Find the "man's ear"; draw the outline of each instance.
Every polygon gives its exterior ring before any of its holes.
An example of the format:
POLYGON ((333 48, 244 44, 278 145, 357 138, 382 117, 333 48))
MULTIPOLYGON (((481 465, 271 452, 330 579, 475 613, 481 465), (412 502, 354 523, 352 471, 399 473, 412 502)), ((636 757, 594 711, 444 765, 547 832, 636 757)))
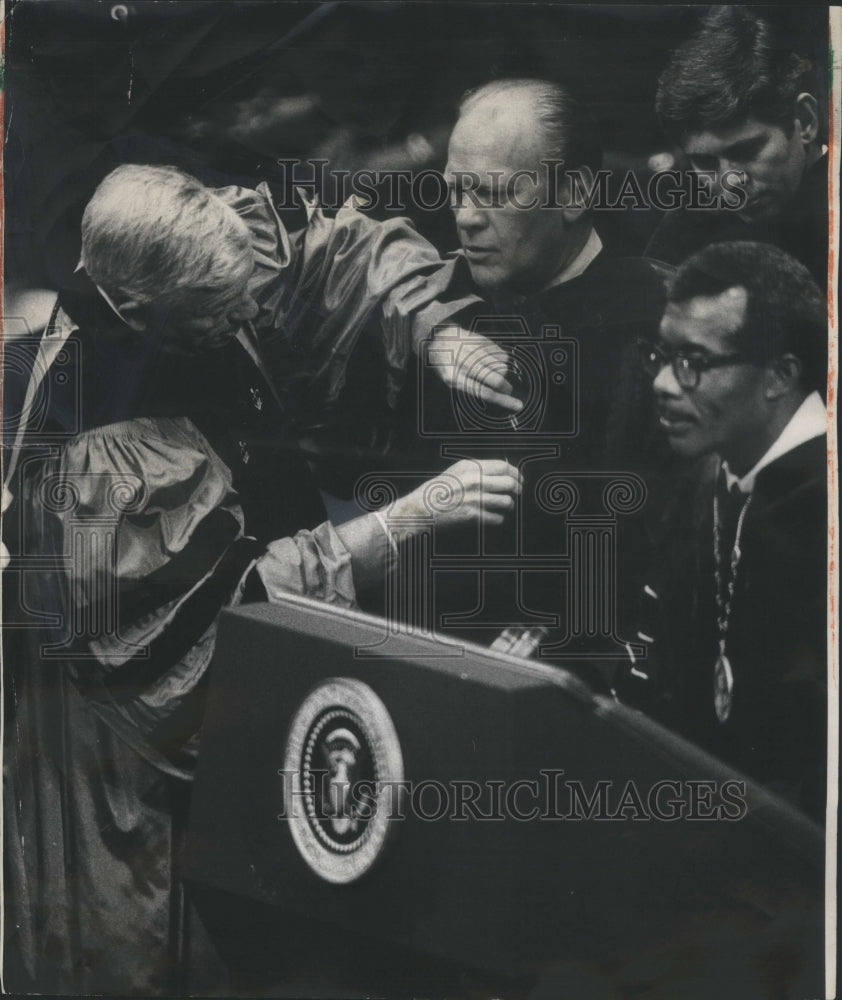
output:
POLYGON ((818 121, 818 107, 816 99, 811 93, 803 92, 796 98, 795 119, 795 124, 799 132, 802 143, 808 145, 817 139, 819 130, 818 121))
POLYGON ((594 172, 588 166, 581 166, 572 171, 577 177, 575 185, 570 178, 569 174, 565 173, 565 178, 563 196, 559 200, 563 207, 562 211, 566 222, 570 225, 582 217, 591 198, 595 181, 594 172))
POLYGON ((132 300, 126 300, 115 304, 115 310, 122 320, 135 332, 142 333, 146 331, 149 324, 148 305, 132 300))
POLYGON ((791 353, 786 353, 773 359, 767 364, 766 399, 773 400, 785 395, 797 388, 803 371, 803 364, 800 358, 791 353))
POLYGON ((101 286, 97 283, 96 287, 99 293, 115 314, 133 330, 140 333, 144 332, 149 327, 149 306, 131 298, 123 298, 121 293, 114 293, 110 294, 101 286))

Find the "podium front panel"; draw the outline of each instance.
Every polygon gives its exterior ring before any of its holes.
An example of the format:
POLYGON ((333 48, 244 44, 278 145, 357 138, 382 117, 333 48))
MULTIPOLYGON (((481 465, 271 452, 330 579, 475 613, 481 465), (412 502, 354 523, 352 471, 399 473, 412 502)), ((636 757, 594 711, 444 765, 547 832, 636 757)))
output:
MULTIPOLYGON (((674 734, 591 689, 563 670, 424 635, 392 635, 381 620, 293 598, 278 605, 254 605, 223 615, 214 659, 183 870, 191 882, 395 948, 509 976, 532 973, 565 959, 605 961, 677 935, 704 914, 732 913, 756 898, 820 915, 823 886, 823 833, 802 815, 674 734), (387 782, 402 767, 402 795, 379 825, 346 805, 354 776, 387 782), (309 753, 309 774, 293 788, 289 750, 297 762, 309 753)), ((373 805, 365 793, 352 801, 373 805)))

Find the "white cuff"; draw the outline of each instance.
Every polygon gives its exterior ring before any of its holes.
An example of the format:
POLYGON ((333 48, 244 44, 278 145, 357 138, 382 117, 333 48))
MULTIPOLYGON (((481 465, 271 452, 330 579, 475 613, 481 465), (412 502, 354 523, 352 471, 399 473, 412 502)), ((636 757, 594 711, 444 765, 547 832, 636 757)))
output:
POLYGON ((396 559, 399 555, 399 550, 398 545, 394 538, 392 533, 388 526, 387 522, 381 511, 373 511, 374 515, 380 524, 388 539, 395 557, 396 559))

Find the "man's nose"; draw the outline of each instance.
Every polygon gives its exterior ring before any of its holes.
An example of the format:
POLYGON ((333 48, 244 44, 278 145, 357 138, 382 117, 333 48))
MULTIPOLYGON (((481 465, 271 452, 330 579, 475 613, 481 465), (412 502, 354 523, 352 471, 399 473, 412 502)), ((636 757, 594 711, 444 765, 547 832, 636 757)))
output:
POLYGON ((653 381, 653 389, 657 395, 680 396, 683 391, 675 376, 672 363, 668 362, 664 362, 653 381))
POLYGON ((720 178, 725 174, 729 176, 731 183, 745 186, 748 180, 748 176, 743 163, 724 158, 719 163, 720 178))
POLYGON ((480 206, 476 204, 472 201, 470 196, 463 196, 460 203, 456 203, 453 208, 456 225, 458 229, 475 230, 483 228, 485 221, 485 210, 480 206))

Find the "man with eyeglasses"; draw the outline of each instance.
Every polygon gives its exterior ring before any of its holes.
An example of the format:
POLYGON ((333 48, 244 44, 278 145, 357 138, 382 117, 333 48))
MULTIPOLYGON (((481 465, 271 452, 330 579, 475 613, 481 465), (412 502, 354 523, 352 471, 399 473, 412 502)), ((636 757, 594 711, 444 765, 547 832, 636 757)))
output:
POLYGON ((823 298, 804 266, 774 246, 747 242, 711 245, 682 264, 671 284, 657 343, 640 343, 642 366, 651 378, 660 424, 674 453, 694 462, 660 521, 654 563, 641 599, 638 636, 648 655, 632 659, 619 679, 618 692, 819 818, 823 816, 825 754, 827 526, 826 413, 821 393, 825 384, 827 323, 823 298))
MULTIPOLYGON (((604 516, 604 476, 642 471, 649 460, 647 412, 624 401, 638 398, 637 385, 625 385, 624 373, 638 333, 654 335, 663 308, 665 268, 653 261, 619 257, 598 231, 600 224, 587 191, 603 161, 596 125, 584 102, 555 79, 495 79, 464 96, 449 143, 446 176, 460 249, 447 263, 453 268, 453 284, 483 297, 476 322, 512 354, 508 373, 525 405, 520 415, 466 412, 446 387, 425 379, 422 399, 407 398, 407 452, 422 453, 430 464, 441 461, 441 443, 459 446, 467 433, 479 433, 491 454, 508 456, 521 467, 525 479, 516 526, 484 535, 475 569, 436 574, 435 623, 460 637, 490 643, 504 627, 523 627, 557 621, 559 632, 575 630, 564 615, 574 603, 566 573, 539 568, 489 569, 487 555, 535 554, 560 560, 568 556, 563 519, 542 494, 542 486, 565 474, 581 493, 577 516, 604 516), (418 413, 433 414, 434 431, 418 434, 418 413)), ((618 588, 623 592, 638 533, 637 514, 624 516, 618 532, 618 588)), ((458 340, 439 331, 433 344, 437 352, 462 350, 458 340)), ((614 636, 593 640, 578 637, 575 649, 614 646, 614 636)), ((479 552, 473 537, 454 543, 455 552, 479 552)), ((569 664, 574 639, 564 634, 564 657, 569 664)))

